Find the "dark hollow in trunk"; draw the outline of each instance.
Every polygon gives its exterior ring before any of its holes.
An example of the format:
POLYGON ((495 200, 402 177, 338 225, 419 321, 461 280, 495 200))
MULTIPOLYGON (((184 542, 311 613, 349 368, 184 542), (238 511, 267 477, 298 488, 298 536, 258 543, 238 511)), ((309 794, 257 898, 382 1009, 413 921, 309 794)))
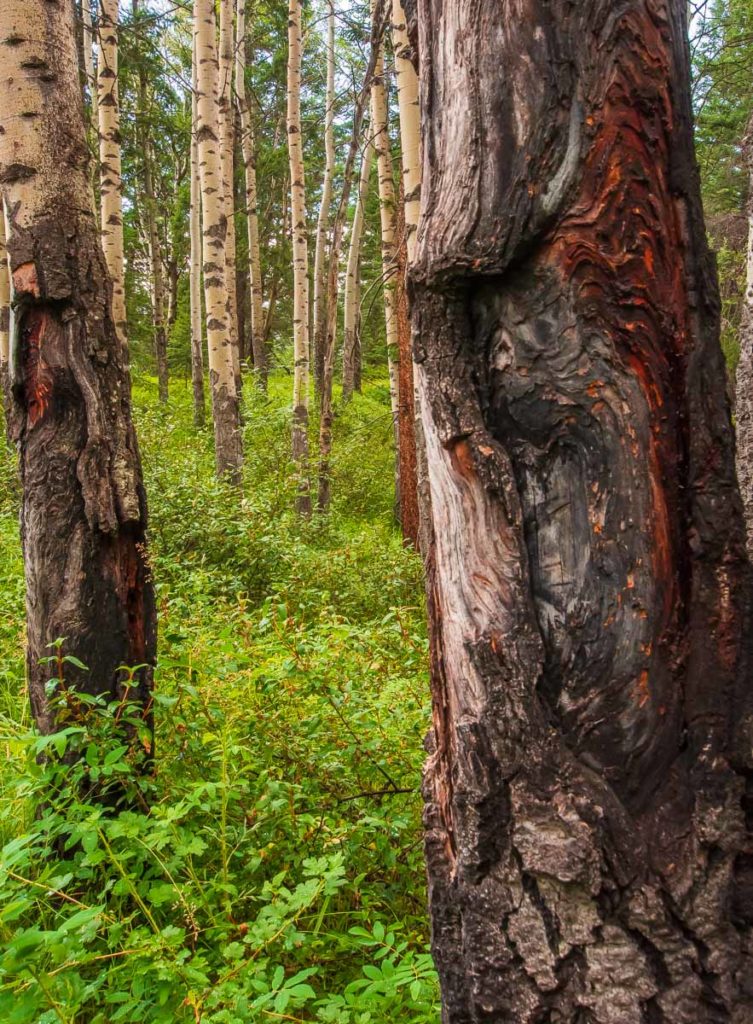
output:
POLYGON ((564 1024, 698 1024, 753 1021, 753 825, 751 569, 747 561, 718 328, 718 286, 705 239, 692 137, 684 0, 594 0, 552 4, 538 0, 418 0, 424 166, 418 258, 411 279, 418 385, 431 495, 433 539, 428 559, 434 722, 425 781, 426 843, 435 956, 441 978, 445 1024, 557 1022, 564 1024))

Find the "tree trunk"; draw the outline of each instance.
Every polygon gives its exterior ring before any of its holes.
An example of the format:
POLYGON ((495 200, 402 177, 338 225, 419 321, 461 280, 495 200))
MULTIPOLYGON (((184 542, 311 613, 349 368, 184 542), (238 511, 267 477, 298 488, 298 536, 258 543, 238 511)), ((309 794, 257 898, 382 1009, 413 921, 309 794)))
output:
POLYGON ((8 245, 16 307, 11 428, 19 449, 22 490, 21 528, 27 587, 28 676, 32 709, 39 727, 46 732, 54 726, 45 688, 57 669, 41 662, 55 639, 65 637, 65 648, 89 667, 88 673, 67 665, 69 686, 118 699, 123 694, 121 666, 140 666, 132 694, 149 714, 156 632, 154 594, 146 553, 146 508, 137 443, 131 419, 127 355, 119 340, 107 268, 99 242, 91 198, 89 162, 77 61, 74 5, 28 0, 0 5, 0 61, 7 83, 0 91, 0 184, 7 201, 9 230, 8 245))
MULTIPOLYGON (((139 87, 137 129, 141 154, 148 248, 151 271, 151 283, 152 317, 154 333, 154 352, 157 371, 159 401, 164 404, 168 401, 169 383, 169 373, 167 355, 167 333, 165 319, 165 307, 166 301, 161 242, 159 237, 151 142, 148 124, 148 87, 146 70, 140 62, 138 71, 139 87)), ((139 15, 139 0, 132 0, 132 9, 135 20, 139 15)))
POLYGON ((237 293, 235 270, 236 260, 235 200, 234 185, 234 109, 232 101, 232 90, 234 63, 234 39, 233 24, 234 0, 219 0, 219 103, 220 147, 222 167, 222 185, 224 197, 226 221, 225 256, 226 260, 226 286, 228 294, 229 321, 233 367, 236 380, 236 389, 240 394, 241 380, 237 293))
POLYGON ((203 270, 208 347, 208 358, 214 427, 217 472, 239 486, 241 482, 242 450, 236 382, 233 361, 233 345, 229 322, 229 307, 226 279, 227 274, 225 244, 227 221, 222 181, 222 165, 220 151, 218 98, 218 69, 216 39, 216 21, 213 0, 194 0, 194 39, 197 67, 197 136, 202 202, 202 226, 203 270))
POLYGON ((749 555, 753 558, 753 118, 750 120, 743 143, 743 158, 749 174, 749 192, 747 204, 749 231, 747 258, 746 288, 743 303, 740 337, 740 353, 736 376, 736 396, 735 405, 737 432, 737 469, 745 514, 749 555))
POLYGON ((399 212, 401 225, 397 281, 397 306, 399 361, 399 425, 399 473, 401 481, 400 520, 404 538, 417 548, 419 544, 420 524, 418 488, 418 449, 420 445, 420 424, 417 420, 410 325, 410 313, 406 282, 406 267, 415 260, 416 240, 420 209, 421 170, 420 165, 420 117, 417 74, 411 59, 413 55, 402 1, 393 0, 393 21, 392 30, 399 109, 402 171, 399 212))
POLYGON ((409 235, 405 219, 407 205, 403 200, 401 184, 397 216, 397 223, 399 243, 396 254, 397 260, 396 314, 399 357, 397 362, 398 378, 398 473, 400 484, 400 524, 404 540, 417 549, 419 545, 419 517, 416 436, 416 409, 409 304, 406 279, 408 260, 409 235))
POLYGON ((566 1024, 740 1024, 753 1018, 750 921, 753 916, 753 850, 743 811, 753 806, 751 572, 746 553, 718 328, 718 290, 704 232, 690 108, 685 0, 583 0, 578 4, 540 4, 531 0, 419 0, 423 167, 421 224, 411 277, 418 383, 431 487, 434 541, 428 562, 434 725, 425 782, 428 868, 435 954, 442 985, 445 1024, 556 1021, 566 1024))
POLYGON ((298 477, 297 509, 301 515, 309 515, 311 511, 308 428, 309 412, 309 307, 308 258, 304 168, 301 131, 300 93, 302 44, 302 15, 301 0, 289 0, 288 38, 289 46, 287 77, 287 122, 290 169, 291 204, 291 224, 293 255, 294 298, 293 302, 294 368, 292 450, 298 477))
POLYGON ((384 78, 384 63, 382 50, 380 50, 373 79, 371 99, 372 115, 372 128, 377 159, 382 249, 383 287, 390 396, 395 444, 395 503, 397 518, 400 519, 400 503, 401 483, 399 473, 399 372, 398 368, 399 352, 396 282, 397 271, 396 254, 396 203, 389 130, 388 106, 384 78))
POLYGON ((96 145, 98 137, 97 77, 94 62, 94 46, 95 34, 92 21, 91 0, 81 0, 83 31, 83 48, 84 68, 88 94, 90 123, 92 135, 93 145, 96 145))
POLYGON ((343 236, 356 160, 364 117, 371 89, 371 82, 380 56, 385 26, 381 17, 375 14, 372 23, 371 54, 365 74, 363 87, 356 103, 353 121, 353 132, 343 172, 343 185, 339 203, 333 222, 332 229, 326 292, 324 299, 326 306, 326 327, 323 372, 321 387, 321 405, 319 449, 318 507, 321 512, 328 508, 330 500, 330 462, 334 414, 333 403, 333 387, 337 326, 339 269, 343 236))
POLYGON ((121 345, 127 347, 127 324, 124 282, 124 247, 123 240, 120 120, 118 85, 118 0, 99 0, 98 26, 99 54, 97 73, 97 96, 99 131, 101 239, 105 260, 113 286, 112 309, 116 329, 121 345))
POLYGON ((360 375, 358 371, 360 342, 359 335, 360 281, 360 252, 371 167, 373 161, 374 147, 370 138, 362 155, 359 190, 354 213, 347 265, 344 299, 343 381, 342 390, 343 401, 347 401, 356 389, 360 391, 360 375))
POLYGON ((259 238, 258 207, 256 169, 256 153, 253 126, 247 98, 245 77, 247 32, 245 18, 245 0, 237 0, 235 84, 236 97, 241 123, 241 140, 245 177, 245 201, 247 221, 249 260, 249 281, 251 296, 251 347, 255 374, 258 385, 262 391, 266 392, 268 371, 263 332, 263 295, 259 238))
POLYGON ((326 53, 327 63, 324 140, 325 146, 325 166, 317 225, 314 270, 313 320, 314 356, 314 374, 317 387, 321 392, 324 370, 327 323, 326 289, 327 285, 327 238, 330 219, 335 161, 334 118, 335 92, 335 12, 333 0, 327 0, 328 20, 326 53))
POLYGON ((6 237, 6 222, 3 198, 0 193, 0 385, 4 407, 9 396, 8 382, 10 351, 10 279, 6 237))
POLYGON ((202 244, 201 237, 201 190, 197 136, 198 126, 197 70, 194 44, 192 59, 192 121, 190 178, 190 247, 189 292, 191 336, 191 363, 193 402, 193 421, 195 427, 200 428, 205 424, 205 411, 201 285, 202 244))

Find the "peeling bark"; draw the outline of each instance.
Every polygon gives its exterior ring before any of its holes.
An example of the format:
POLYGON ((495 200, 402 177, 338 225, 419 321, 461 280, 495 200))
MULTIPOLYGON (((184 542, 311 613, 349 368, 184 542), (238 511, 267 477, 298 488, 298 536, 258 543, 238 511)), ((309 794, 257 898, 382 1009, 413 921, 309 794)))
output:
POLYGON ((91 201, 89 159, 78 73, 74 6, 48 0, 28 0, 23 4, 0 4, 0 186, 7 199, 9 232, 8 245, 13 281, 16 325, 12 342, 12 394, 10 428, 19 449, 22 490, 21 528, 27 587, 28 677, 33 714, 42 731, 54 728, 44 686, 56 670, 40 663, 55 638, 65 637, 65 648, 88 666, 86 674, 70 666, 70 683, 83 691, 117 697, 122 695, 121 665, 141 666, 133 695, 149 710, 155 647, 155 603, 145 544, 146 508, 138 449, 130 412, 130 384, 109 281, 91 201))
POLYGON ((747 557, 718 329, 718 289, 705 238, 692 136, 684 0, 587 0, 575 5, 529 0, 418 0, 423 162, 422 209, 416 264, 411 270, 415 353, 431 495, 433 540, 428 559, 434 721, 425 781, 426 843, 435 956, 441 977, 445 1024, 551 1021, 596 1024, 743 1024, 753 1018, 752 672, 751 572, 747 557))

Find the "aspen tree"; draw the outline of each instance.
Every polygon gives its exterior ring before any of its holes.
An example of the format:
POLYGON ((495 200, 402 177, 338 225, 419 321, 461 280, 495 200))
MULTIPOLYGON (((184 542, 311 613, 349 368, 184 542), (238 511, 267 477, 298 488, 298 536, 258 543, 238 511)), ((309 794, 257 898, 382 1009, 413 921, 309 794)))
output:
POLYGON ((241 483, 242 449, 236 381, 233 362, 233 346, 229 323, 229 307, 226 282, 225 241, 227 222, 222 184, 222 164, 220 152, 216 20, 213 0, 194 0, 194 42, 196 49, 197 77, 197 135, 201 188, 203 271, 209 371, 214 425, 216 465, 219 476, 226 476, 237 485, 241 483))
POLYGON ((421 0, 419 41, 423 165, 421 225, 410 275, 417 376, 431 490, 432 546, 427 558, 434 715, 424 787, 428 881, 444 1023, 737 1024, 753 1020, 750 958, 753 918, 751 783, 753 775, 753 574, 748 560, 719 332, 719 295, 703 222, 689 80, 686 0, 593 0, 543 4, 535 0, 421 0))
POLYGON ((343 383, 342 387, 343 401, 347 400, 355 390, 361 390, 357 372, 360 342, 358 335, 359 331, 360 281, 360 256, 370 175, 374 154, 373 141, 369 138, 362 157, 358 196, 356 201, 351 233, 347 264, 344 297, 343 383))
MULTIPOLYGON (((396 202, 390 141, 387 98, 384 76, 384 48, 380 44, 371 90, 371 111, 372 129, 377 163, 382 249, 383 288, 390 396, 395 438, 396 458, 396 490, 399 494, 399 389, 398 370, 399 348, 396 282, 397 269, 396 250, 396 202)), ((399 509, 399 496, 396 504, 399 509)))
POLYGON ((118 85, 118 25, 119 17, 118 0, 99 0, 99 14, 97 28, 99 47, 97 70, 97 101, 99 133, 100 187, 101 211, 100 217, 102 246, 113 289, 112 309, 118 336, 123 346, 127 346, 127 331, 124 277, 124 260, 119 90, 118 85))
POLYGON ((402 0, 393 0, 392 33, 400 126, 403 196, 408 262, 414 259, 420 208, 421 167, 420 162, 420 117, 418 76, 411 60, 411 48, 402 0))
POLYGON ((267 359, 265 347, 263 324, 264 319, 259 234, 255 144, 253 124, 247 98, 245 75, 247 34, 245 12, 246 0, 237 0, 236 24, 235 81, 236 100, 240 116, 241 132, 241 146, 245 176, 245 197, 249 258, 249 281, 251 297, 251 345, 254 368, 257 383, 264 392, 267 387, 267 359))
POLYGON ((301 108, 302 9, 301 0, 289 0, 288 18, 287 115, 288 146, 289 150, 294 291, 293 302, 294 369, 293 400, 292 450, 298 476, 298 490, 297 507, 300 514, 309 515, 311 510, 308 427, 309 415, 309 310, 308 255, 304 166, 301 129, 301 108))
POLYGON ((385 26, 380 7, 373 16, 370 58, 365 74, 363 87, 356 103, 353 121, 353 132, 343 172, 343 186, 337 210, 333 220, 326 293, 326 337, 321 392, 321 403, 319 445, 318 506, 320 511, 326 510, 330 500, 330 459, 332 444, 332 429, 334 416, 333 399, 333 385, 337 323, 339 267, 344 229, 363 120, 371 89, 371 85, 380 55, 385 26))
POLYGON ((201 189, 198 146, 198 104, 195 38, 192 43, 192 100, 190 178, 190 246, 189 289, 191 344, 191 362, 193 401, 193 422, 196 427, 203 427, 205 420, 204 374, 203 359, 203 329, 201 295, 202 242, 201 223, 201 189))
POLYGON ((330 219, 335 161, 334 119, 335 93, 335 12, 333 0, 328 0, 326 60, 325 125, 324 129, 325 166, 317 225, 314 270, 313 319, 313 331, 314 373, 317 387, 321 390, 324 367, 327 321, 326 289, 327 285, 327 238, 330 219))
POLYGON ((0 386, 3 402, 9 397, 8 385, 9 381, 10 335, 10 276, 6 237, 6 222, 3 198, 0 193, 0 386))
POLYGON ((226 270, 225 280, 228 298, 228 321, 231 337, 233 368, 236 380, 236 388, 239 392, 241 382, 240 360, 242 340, 239 335, 236 269, 236 241, 234 173, 234 148, 235 132, 232 96, 233 75, 235 62, 233 22, 234 0, 219 0, 219 109, 220 147, 222 170, 222 186, 225 206, 226 226, 225 248, 226 270))
MULTIPOLYGON (((146 70, 141 61, 138 72, 139 89, 138 96, 137 126, 143 178, 144 208, 146 216, 147 244, 151 273, 151 297, 155 358, 157 370, 159 401, 165 404, 168 400, 169 378, 167 351, 167 334, 165 316, 166 297, 162 248, 158 225, 158 215, 154 184, 153 148, 148 127, 148 86, 146 70)), ((132 0, 132 8, 135 19, 139 14, 139 0, 132 0)))
POLYGON ((97 83, 94 56, 95 33, 92 20, 91 0, 82 0, 83 46, 84 67, 89 99, 89 108, 92 137, 95 142, 98 138, 98 122, 97 83))
POLYGON ((18 446, 22 491, 21 526, 27 593, 27 664, 31 704, 37 724, 46 733, 55 727, 46 687, 57 669, 43 662, 56 638, 65 637, 65 649, 89 667, 86 673, 73 664, 66 666, 67 686, 119 700, 124 694, 122 665, 138 667, 129 696, 142 702, 148 716, 155 649, 155 602, 146 551, 146 508, 137 443, 132 423, 126 352, 119 341, 111 286, 94 215, 89 174, 90 159, 79 78, 74 4, 27 0, 0 4, 0 181, 8 209, 8 247, 15 303, 10 430, 18 446))

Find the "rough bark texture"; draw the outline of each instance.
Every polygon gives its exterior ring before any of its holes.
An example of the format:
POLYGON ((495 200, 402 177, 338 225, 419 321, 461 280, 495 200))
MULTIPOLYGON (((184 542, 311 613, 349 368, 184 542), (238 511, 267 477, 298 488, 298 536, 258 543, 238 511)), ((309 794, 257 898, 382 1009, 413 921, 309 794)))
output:
POLYGON ((119 339, 124 347, 127 343, 127 330, 124 282, 124 258, 120 129, 120 114, 118 88, 118 0, 99 0, 98 27, 99 54, 97 72, 97 100, 99 131, 101 241, 106 263, 113 287, 112 310, 119 339))
POLYGON ((435 956, 441 977, 445 1024, 562 1022, 576 1024, 743 1024, 753 1019, 753 890, 751 721, 751 588, 718 329, 718 291, 704 232, 692 138, 684 0, 597 0, 552 4, 534 0, 419 0, 423 175, 417 260, 411 274, 418 383, 430 480, 434 540, 428 562, 434 726, 425 782, 427 854, 435 956))
POLYGON ((287 123, 290 171, 291 215, 294 290, 293 308, 294 366, 292 443, 292 452, 298 475, 297 509, 301 515, 308 515, 311 511, 308 428, 309 416, 309 371, 310 365, 309 320, 308 251, 306 216, 304 167, 301 130, 301 101, 302 11, 300 0, 290 0, 288 11, 287 123))
POLYGON ((217 473, 237 484, 241 482, 242 446, 227 287, 225 242, 227 227, 222 179, 219 131, 218 70, 216 38, 216 20, 213 0, 194 0, 194 42, 197 66, 197 104, 198 124, 197 135, 202 201, 203 272, 207 326, 208 358, 214 427, 217 473))
POLYGON ((245 0, 237 0, 236 37, 235 90, 241 125, 241 142, 245 179, 245 197, 249 258, 249 273, 251 325, 251 350, 256 381, 262 391, 266 391, 268 371, 266 350, 263 334, 263 287, 262 283, 257 200, 256 153, 253 125, 247 98, 245 77, 247 33, 245 15, 245 0))
POLYGON ((189 291, 191 338, 191 366, 193 401, 193 421, 195 427, 203 427, 205 422, 205 409, 201 280, 202 253, 201 230, 201 190, 197 136, 198 128, 198 106, 196 86, 197 69, 195 47, 193 47, 192 60, 192 126, 190 168, 190 246, 189 291))
POLYGON ((347 401, 356 389, 360 391, 360 339, 359 335, 360 283, 360 255, 371 168, 374 155, 373 143, 369 138, 362 156, 358 196, 356 202, 351 232, 346 274, 344 298, 344 332, 343 347, 342 392, 343 401, 347 401))
POLYGON ((92 203, 82 101, 77 64, 74 6, 62 0, 27 0, 22 4, 0 4, 0 188, 7 198, 9 231, 8 244, 16 307, 12 354, 11 430, 18 445, 23 493, 21 520, 27 591, 28 673, 32 707, 37 723, 45 732, 53 726, 44 686, 55 670, 39 663, 56 637, 66 637, 65 648, 90 667, 86 674, 70 666, 69 683, 89 692, 120 696, 121 665, 148 665, 137 673, 136 696, 149 708, 155 645, 155 604, 145 545, 146 510, 137 445, 130 414, 130 390, 125 353, 118 341, 110 281, 100 245, 92 203))
POLYGON ((748 126, 743 143, 743 156, 748 169, 750 182, 747 211, 749 227, 747 261, 746 288, 743 303, 740 337, 740 355, 736 375, 736 397, 735 404, 737 435, 737 470, 745 513, 749 554, 753 559, 753 117, 748 126))

